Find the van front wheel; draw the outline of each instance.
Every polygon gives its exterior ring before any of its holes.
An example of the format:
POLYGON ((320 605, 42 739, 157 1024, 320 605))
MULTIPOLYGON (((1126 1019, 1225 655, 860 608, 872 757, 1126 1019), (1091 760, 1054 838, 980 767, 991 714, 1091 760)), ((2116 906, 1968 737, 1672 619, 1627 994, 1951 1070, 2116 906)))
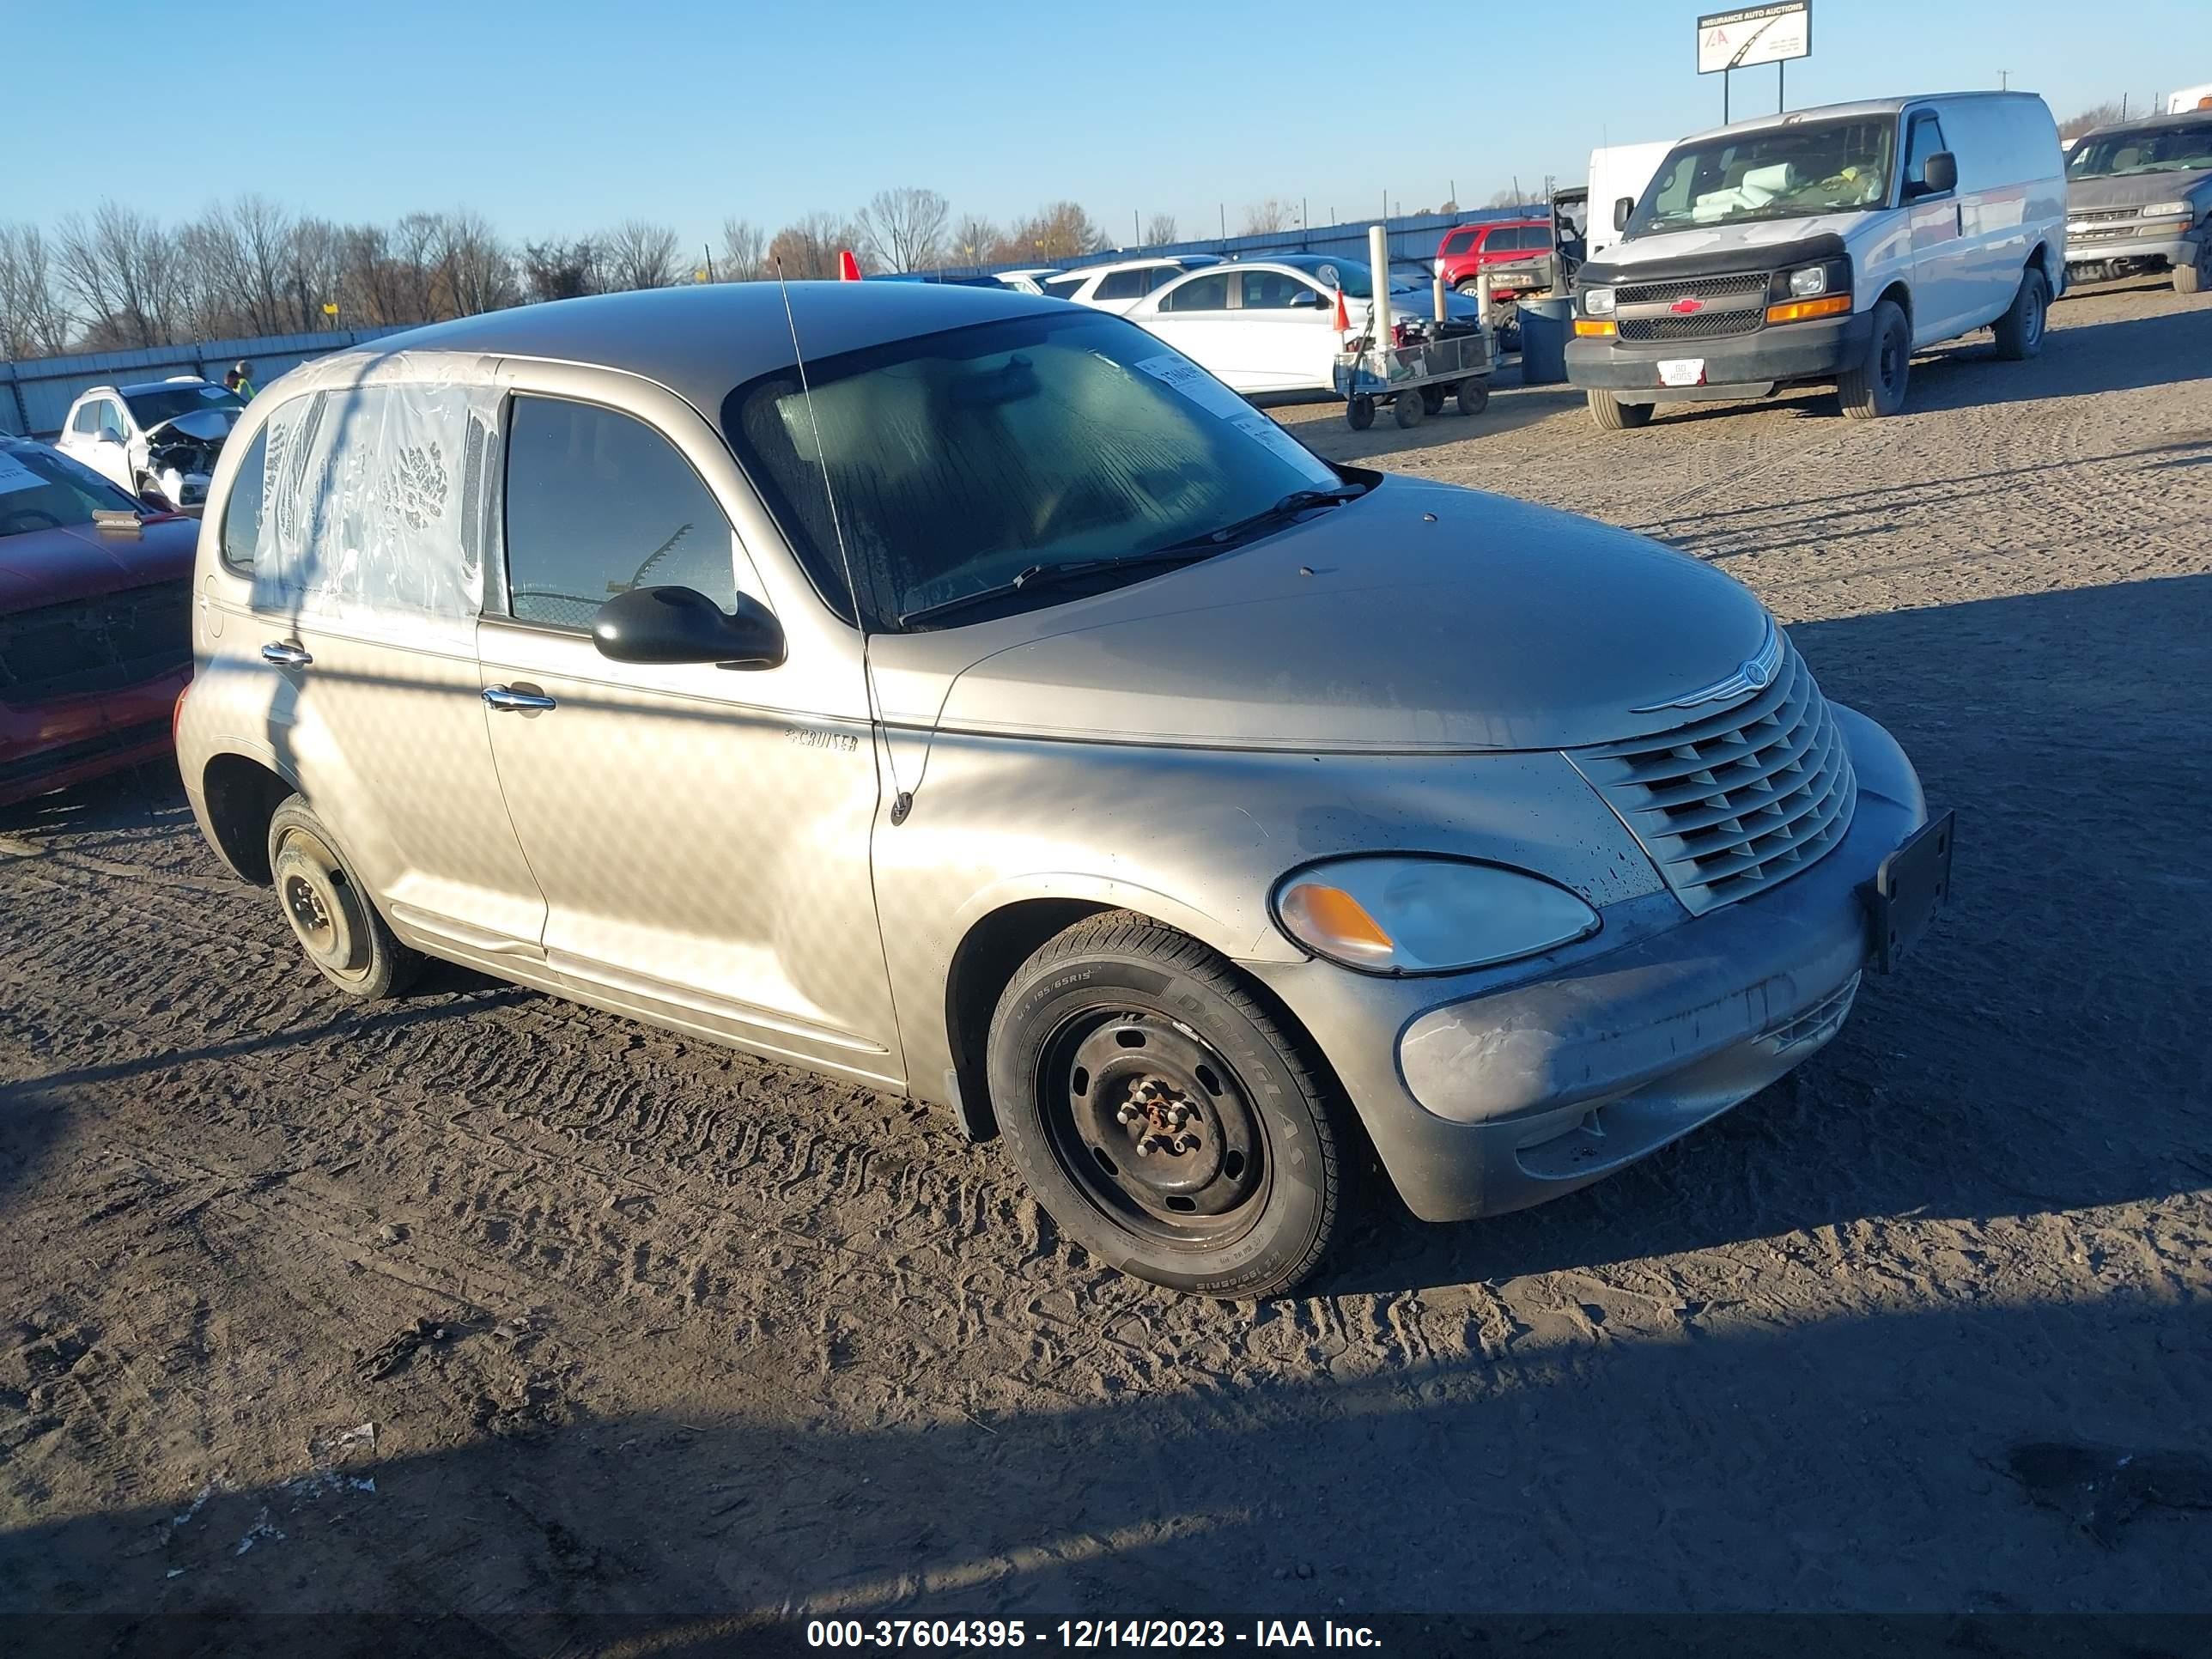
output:
POLYGON ((1104 1264, 1174 1289, 1233 1299, 1257 1299, 1286 1293, 1317 1267, 1338 1224, 1344 1157, 1320 1071, 1224 959, 1195 940, 1129 911, 1114 911, 1091 917, 1046 942, 1015 974, 999 1000, 988 1039, 989 1091, 1007 1150, 1033 1194, 1067 1235, 1104 1264))
POLYGON ((2025 270, 2011 307, 1993 325, 1998 357, 2008 361, 2022 361, 2038 356, 2043 344, 2049 301, 2047 282, 2040 270, 2032 267, 2025 270))
POLYGON ((1872 314, 1872 334, 1866 362, 1839 376, 1838 392, 1844 415, 1859 419, 1886 417, 1900 412, 1905 403, 1910 373, 1911 334, 1904 313, 1893 301, 1879 301, 1872 314))
POLYGON ((1655 405, 1650 404, 1626 404, 1604 392, 1594 390, 1587 393, 1588 407, 1594 423, 1601 429, 1610 431, 1642 428, 1649 424, 1654 416, 1655 405))

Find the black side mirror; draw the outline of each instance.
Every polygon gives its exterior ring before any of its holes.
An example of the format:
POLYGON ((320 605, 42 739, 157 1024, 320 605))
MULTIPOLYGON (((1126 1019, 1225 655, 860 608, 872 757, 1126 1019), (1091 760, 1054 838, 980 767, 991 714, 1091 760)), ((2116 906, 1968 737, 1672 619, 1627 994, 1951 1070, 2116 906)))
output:
POLYGON ((1929 155, 1923 163, 1923 176, 1929 194, 1941 195, 1956 190, 1958 173, 1954 155, 1948 151, 1939 151, 1929 155))
POLYGON ((1617 231, 1624 231, 1633 211, 1634 203, 1632 198, 1623 197, 1615 199, 1613 212, 1613 228, 1617 231))
POLYGON ((173 505, 157 490, 150 486, 138 492, 137 500, 147 510, 158 514, 169 514, 176 510, 173 505))
POLYGON ((1291 307, 1320 307, 1322 303, 1322 295, 1311 290, 1301 289, 1293 294, 1288 302, 1291 307))
POLYGON ((736 596, 733 613, 726 614, 705 594, 681 586, 650 586, 634 589, 608 600, 595 614, 592 631, 598 651, 611 660, 645 665, 713 664, 734 670, 780 666, 786 654, 785 635, 774 614, 744 593, 736 596))

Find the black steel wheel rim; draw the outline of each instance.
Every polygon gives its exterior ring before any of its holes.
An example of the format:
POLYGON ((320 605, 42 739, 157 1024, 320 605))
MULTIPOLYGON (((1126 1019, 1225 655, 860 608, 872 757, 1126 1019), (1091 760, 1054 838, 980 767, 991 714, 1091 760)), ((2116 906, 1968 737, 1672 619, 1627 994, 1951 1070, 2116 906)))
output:
POLYGON ((1900 331, 1893 328, 1886 333, 1882 344, 1880 365, 1881 381, 1886 389, 1895 389, 1901 381, 1905 347, 1900 331))
POLYGON ((362 976, 368 969, 368 929, 360 899, 334 855, 317 838, 296 829, 285 836, 279 850, 279 896, 289 920, 305 951, 325 971, 352 980, 362 976))
POLYGON ((1036 1088, 1055 1161, 1087 1202, 1119 1228, 1152 1244, 1218 1249, 1249 1233, 1265 1206, 1272 1176, 1263 1121, 1244 1082, 1216 1050, 1187 1026, 1155 1012, 1095 1006, 1063 1018, 1040 1051, 1036 1088))

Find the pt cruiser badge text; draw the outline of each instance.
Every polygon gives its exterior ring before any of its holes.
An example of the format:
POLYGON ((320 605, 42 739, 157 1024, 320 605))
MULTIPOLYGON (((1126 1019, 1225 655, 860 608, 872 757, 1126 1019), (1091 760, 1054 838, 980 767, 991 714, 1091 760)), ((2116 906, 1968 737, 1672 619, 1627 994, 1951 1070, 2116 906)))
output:
POLYGON ((857 734, 840 731, 790 727, 785 732, 787 742, 797 747, 830 750, 842 753, 856 753, 860 746, 857 734))

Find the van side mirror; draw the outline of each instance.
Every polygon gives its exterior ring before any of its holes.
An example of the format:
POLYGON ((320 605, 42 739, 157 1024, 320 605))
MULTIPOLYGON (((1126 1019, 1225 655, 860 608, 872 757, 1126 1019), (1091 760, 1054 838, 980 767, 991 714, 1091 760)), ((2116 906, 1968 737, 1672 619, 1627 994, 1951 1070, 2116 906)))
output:
POLYGON ((1613 204, 1612 221, 1613 229, 1624 232, 1635 206, 1632 198, 1617 198, 1613 204))
POLYGON ((1911 198, 1946 194, 1956 189, 1958 176, 1954 154, 1948 151, 1938 151, 1929 155, 1923 163, 1921 181, 1908 186, 1906 196, 1911 198))
POLYGON ((726 614, 706 595, 680 586, 635 588, 608 600, 595 614, 591 629, 599 653, 611 660, 642 665, 713 664, 734 670, 780 666, 786 655, 785 635, 775 616, 757 601, 741 593, 736 596, 734 611, 726 614))

